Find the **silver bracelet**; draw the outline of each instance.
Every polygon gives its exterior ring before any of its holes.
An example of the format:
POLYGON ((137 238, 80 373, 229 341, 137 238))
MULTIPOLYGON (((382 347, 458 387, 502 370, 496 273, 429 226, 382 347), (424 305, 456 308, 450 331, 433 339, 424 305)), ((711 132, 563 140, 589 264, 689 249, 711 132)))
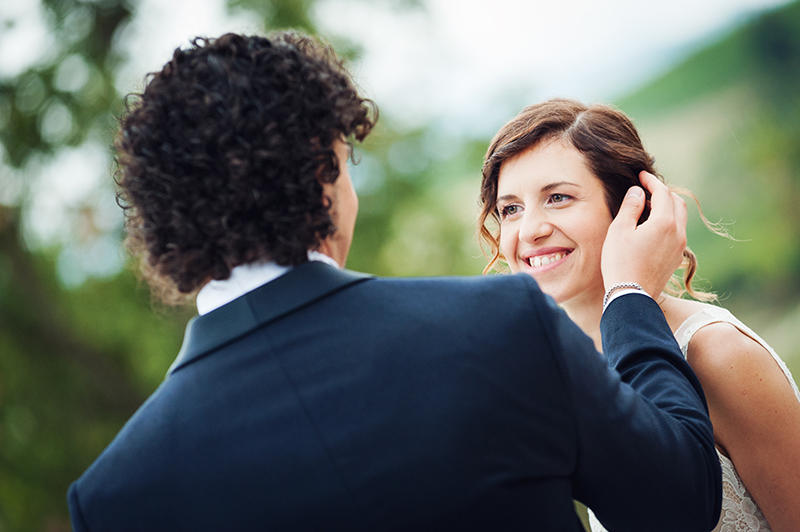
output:
POLYGON ((603 310, 608 305, 609 299, 612 293, 620 289, 636 289, 644 292, 643 287, 637 283, 633 282, 621 282, 613 285, 606 290, 603 301, 603 310))

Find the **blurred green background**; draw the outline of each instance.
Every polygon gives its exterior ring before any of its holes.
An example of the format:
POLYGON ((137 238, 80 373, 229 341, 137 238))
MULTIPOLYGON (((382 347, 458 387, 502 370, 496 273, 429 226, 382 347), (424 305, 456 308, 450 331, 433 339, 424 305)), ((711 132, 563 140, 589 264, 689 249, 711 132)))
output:
MULTIPOLYGON (((157 387, 179 348, 185 324, 195 310, 155 306, 120 249, 121 219, 112 194, 109 148, 124 93, 142 86, 121 79, 120 66, 129 58, 122 51, 138 1, 130 0, 41 0, 50 42, 45 58, 10 76, 0 76, 0 531, 69 531, 65 499, 66 487, 91 463, 145 398, 157 387), (108 167, 101 182, 71 182, 65 178, 79 156, 108 167)), ((693 189, 710 220, 726 222, 737 243, 712 235, 693 215, 688 235, 707 287, 721 295, 723 303, 772 343, 796 374, 800 371, 800 112, 800 3, 794 2, 757 15, 691 52, 664 74, 613 103, 633 117, 667 181, 693 189)), ((479 275, 484 265, 474 231, 481 160, 491 135, 458 135, 435 121, 412 127, 387 112, 358 154, 361 160, 352 170, 362 204, 348 268, 383 275, 479 275)), ((260 29, 292 27, 317 32, 312 10, 317 0, 235 0, 229 7, 247 15, 260 29)), ((387 11, 425 13, 425 0, 382 0, 387 11)), ((362 51, 356 41, 341 35, 329 37, 340 52, 357 62, 362 51)), ((512 117, 527 101, 520 100, 495 126, 512 117)), ((14 30, 9 18, 0 31, 14 30)))

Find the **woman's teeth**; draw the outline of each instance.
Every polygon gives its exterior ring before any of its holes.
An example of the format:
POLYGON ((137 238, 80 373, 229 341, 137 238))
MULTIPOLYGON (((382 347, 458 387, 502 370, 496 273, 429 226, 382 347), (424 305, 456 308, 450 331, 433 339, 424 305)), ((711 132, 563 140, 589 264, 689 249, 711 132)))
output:
POLYGON ((557 254, 546 256, 540 256, 532 257, 529 261, 530 265, 535 268, 555 262, 559 261, 567 255, 564 253, 555 253, 557 254))

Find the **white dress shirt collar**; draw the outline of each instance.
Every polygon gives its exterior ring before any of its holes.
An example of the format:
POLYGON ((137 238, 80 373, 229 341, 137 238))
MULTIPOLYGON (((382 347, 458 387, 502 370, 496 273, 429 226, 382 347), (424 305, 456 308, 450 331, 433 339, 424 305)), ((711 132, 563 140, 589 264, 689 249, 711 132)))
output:
MULTIPOLYGON (((273 262, 263 262, 241 265, 232 269, 230 277, 225 280, 213 280, 206 284, 197 294, 196 304, 199 315, 204 315, 265 284, 274 280, 288 272, 293 267, 287 266, 281 266, 273 262)), ((317 251, 308 251, 309 261, 321 261, 338 268, 338 264, 331 258, 317 251)))

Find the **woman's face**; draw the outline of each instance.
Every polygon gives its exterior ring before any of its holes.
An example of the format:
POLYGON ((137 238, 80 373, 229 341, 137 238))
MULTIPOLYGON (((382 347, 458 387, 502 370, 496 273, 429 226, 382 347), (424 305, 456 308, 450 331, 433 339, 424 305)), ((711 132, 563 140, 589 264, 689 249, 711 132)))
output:
POLYGON ((550 295, 560 304, 602 300, 604 288, 601 272, 601 250, 612 218, 606 202, 602 183, 587 167, 584 156, 568 143, 557 140, 538 145, 503 164, 499 173, 497 206, 501 219, 500 247, 513 273, 524 272, 534 277, 544 292, 550 295))

